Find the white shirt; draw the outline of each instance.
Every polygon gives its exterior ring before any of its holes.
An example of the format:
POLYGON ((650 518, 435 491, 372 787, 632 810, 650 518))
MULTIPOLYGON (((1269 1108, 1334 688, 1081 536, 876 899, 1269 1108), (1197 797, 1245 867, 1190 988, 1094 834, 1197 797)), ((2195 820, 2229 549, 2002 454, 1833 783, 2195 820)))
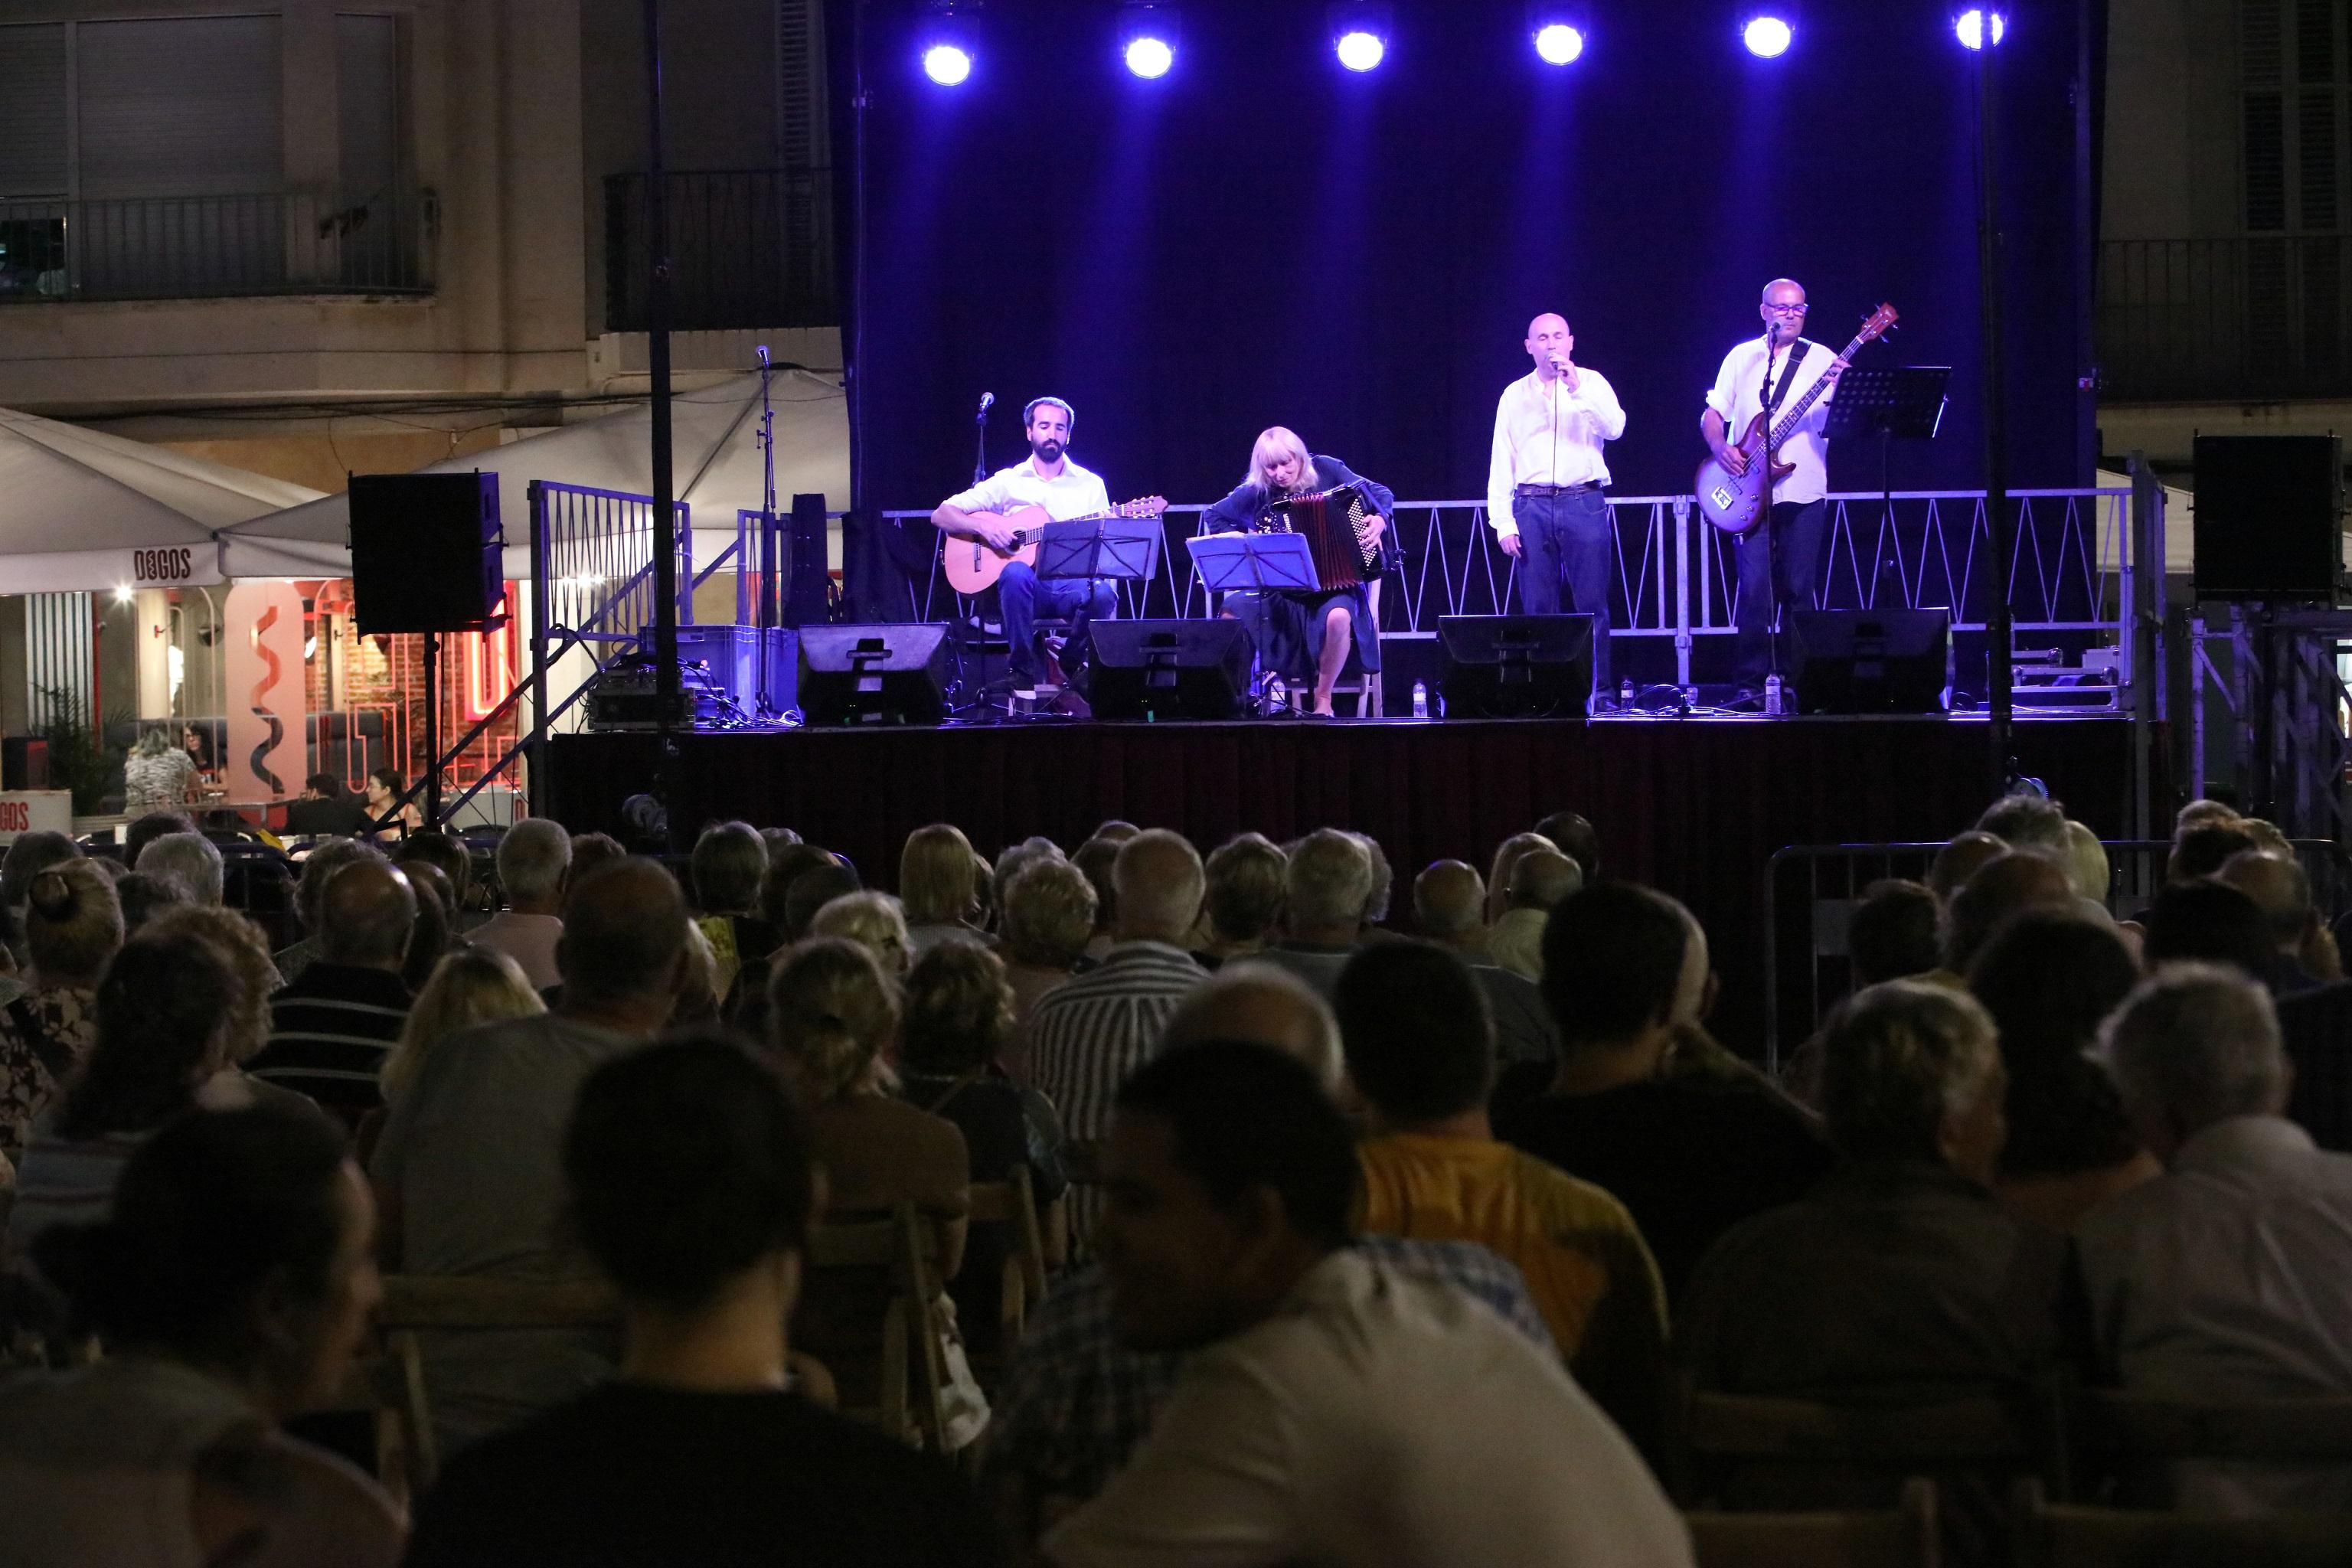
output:
MULTIPOLYGON (((2302 1128, 2281 1117, 2244 1115, 2209 1126, 2183 1142, 2166 1174, 2120 1194, 2095 1207, 2077 1226, 2077 1242, 2103 1354, 2131 1393, 2221 1402, 2352 1393, 2352 1156, 2321 1152, 2302 1128)), ((2352 1468, 2271 1468, 2251 1476, 2241 1466, 2179 1466, 2179 1506, 2232 1510, 2352 1507, 2352 1468)))
POLYGON ((1309 1561, 1331 1568, 1435 1568, 1458 1564, 1544 1564, 1548 1568, 1664 1568, 1693 1562, 1686 1530, 1633 1447, 1550 1355, 1479 1301, 1343 1249, 1318 1262, 1273 1317, 1191 1356, 1143 1444, 1102 1493, 1047 1533, 1045 1554, 1061 1568, 1235 1568, 1309 1561))
POLYGON ((1041 505, 1054 521, 1066 521, 1111 510, 1105 484, 1099 476, 1065 457, 1061 473, 1050 479, 1037 472, 1034 455, 1017 464, 998 470, 983 481, 949 498, 947 503, 965 511, 1009 512, 1029 505, 1041 505))
MULTIPOLYGON (((1706 405, 1725 419, 1729 443, 1736 445, 1761 407, 1766 348, 1760 336, 1738 344, 1724 359, 1715 384, 1705 398, 1706 405)), ((1780 460, 1793 465, 1793 471, 1773 489, 1774 501, 1805 503, 1822 500, 1827 493, 1825 426, 1834 389, 1824 393, 1779 450, 1780 460)), ((1832 366, 1836 354, 1822 345, 1801 338, 1772 356, 1772 374, 1779 377, 1792 348, 1801 344, 1804 356, 1779 404, 1778 422, 1832 366)))
POLYGON ((1500 537, 1517 533, 1512 493, 1517 485, 1606 485, 1612 481, 1601 453, 1602 443, 1622 437, 1627 417, 1611 384, 1597 371, 1578 365, 1578 388, 1569 391, 1564 380, 1547 382, 1535 371, 1508 385, 1498 401, 1487 489, 1487 519, 1500 537))

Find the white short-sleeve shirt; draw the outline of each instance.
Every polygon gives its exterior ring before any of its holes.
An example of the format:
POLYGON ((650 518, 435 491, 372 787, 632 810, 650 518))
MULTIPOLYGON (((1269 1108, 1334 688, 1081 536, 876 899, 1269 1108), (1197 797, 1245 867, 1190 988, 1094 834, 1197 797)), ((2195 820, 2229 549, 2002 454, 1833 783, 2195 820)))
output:
MULTIPOLYGON (((1727 354, 1705 403, 1725 419, 1732 442, 1737 443, 1762 406, 1766 350, 1762 338, 1744 341, 1727 354)), ((1779 450, 1780 461, 1793 465, 1793 471, 1773 489, 1775 501, 1806 503, 1821 500, 1827 494, 1825 427, 1833 388, 1815 403, 1779 450)), ((1797 369, 1779 405, 1784 415, 1831 367, 1836 355, 1823 345, 1801 338, 1771 357, 1772 375, 1779 378, 1791 352, 1802 351, 1797 369)))

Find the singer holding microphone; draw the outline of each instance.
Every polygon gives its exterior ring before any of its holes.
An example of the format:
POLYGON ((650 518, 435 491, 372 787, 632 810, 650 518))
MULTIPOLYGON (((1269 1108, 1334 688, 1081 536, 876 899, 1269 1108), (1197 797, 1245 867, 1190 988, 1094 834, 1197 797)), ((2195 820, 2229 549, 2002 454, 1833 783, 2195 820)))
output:
POLYGON ((1591 616, 1595 706, 1605 705, 1612 689, 1610 656, 1611 594, 1616 554, 1612 518, 1603 489, 1611 482, 1601 447, 1623 435, 1627 416, 1612 385, 1599 372, 1573 363, 1573 333, 1563 316, 1546 312, 1530 322, 1525 344, 1535 370, 1505 388, 1496 412, 1487 490, 1487 517, 1504 553, 1516 558, 1521 605, 1527 614, 1558 614, 1565 574, 1576 612, 1591 616))

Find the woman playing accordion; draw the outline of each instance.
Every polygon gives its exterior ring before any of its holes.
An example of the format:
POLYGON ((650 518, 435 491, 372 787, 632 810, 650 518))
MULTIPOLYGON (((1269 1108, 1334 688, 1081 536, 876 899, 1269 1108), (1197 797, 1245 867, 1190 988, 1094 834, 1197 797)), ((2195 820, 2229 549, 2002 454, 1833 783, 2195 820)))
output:
POLYGON ((1257 437, 1245 481, 1203 514, 1204 533, 1290 530, 1307 535, 1324 588, 1318 592, 1238 592, 1226 595, 1223 613, 1241 620, 1251 633, 1263 670, 1301 684, 1312 678, 1314 715, 1333 717, 1332 690, 1353 645, 1364 669, 1376 675, 1381 668, 1379 640, 1367 591, 1383 571, 1386 531, 1393 505, 1392 491, 1359 475, 1336 458, 1311 454, 1295 432, 1275 426, 1257 437))

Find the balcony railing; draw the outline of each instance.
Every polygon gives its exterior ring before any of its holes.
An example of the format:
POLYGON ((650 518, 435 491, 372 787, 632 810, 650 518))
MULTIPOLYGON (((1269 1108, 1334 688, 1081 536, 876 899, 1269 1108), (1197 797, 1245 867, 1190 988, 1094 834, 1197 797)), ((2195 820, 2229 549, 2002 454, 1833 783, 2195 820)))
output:
POLYGON ((286 193, 72 201, 0 198, 0 303, 220 298, 293 294, 382 294, 429 292, 436 202, 429 193, 408 191, 347 196, 335 193, 286 193))
MULTIPOLYGON (((667 176, 667 227, 673 267, 673 327, 689 331, 831 325, 838 322, 833 259, 830 171, 821 167, 673 173, 667 176)), ((639 332, 647 329, 646 176, 625 173, 605 179, 606 331, 639 332)))
POLYGON ((2213 239, 2111 241, 2101 246, 2096 322, 2103 398, 2108 401, 2269 401, 2352 396, 2352 238, 2329 236, 2250 236, 2213 239))

